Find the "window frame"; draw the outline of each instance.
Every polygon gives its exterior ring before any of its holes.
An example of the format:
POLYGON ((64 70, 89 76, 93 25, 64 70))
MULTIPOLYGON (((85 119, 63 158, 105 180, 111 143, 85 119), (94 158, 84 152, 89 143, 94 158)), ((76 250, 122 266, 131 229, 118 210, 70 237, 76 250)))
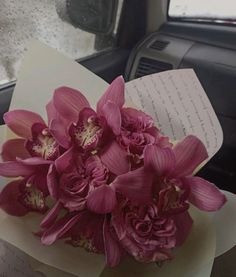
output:
POLYGON ((199 24, 207 24, 217 26, 221 26, 236 27, 236 20, 235 18, 235 23, 232 23, 224 22, 224 20, 221 20, 221 22, 217 22, 217 20, 214 21, 209 18, 210 19, 204 18, 197 18, 191 17, 193 18, 183 17, 172 17, 169 15, 170 1, 172 0, 168 0, 168 4, 166 14, 167 21, 172 22, 190 23, 199 24))

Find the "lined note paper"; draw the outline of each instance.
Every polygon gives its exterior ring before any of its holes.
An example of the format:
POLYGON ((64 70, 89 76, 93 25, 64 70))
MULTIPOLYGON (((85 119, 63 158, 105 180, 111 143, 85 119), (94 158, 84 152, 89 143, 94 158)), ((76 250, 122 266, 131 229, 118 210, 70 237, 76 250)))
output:
POLYGON ((223 140, 223 135, 221 127, 213 109, 206 94, 192 69, 182 69, 180 70, 176 70, 168 71, 151 75, 134 80, 126 84, 127 100, 133 102, 135 106, 136 106, 152 116, 155 122, 163 134, 168 136, 174 141, 182 139, 185 136, 191 134, 198 136, 204 143, 208 151, 209 156, 211 157, 218 151, 222 144, 223 140))

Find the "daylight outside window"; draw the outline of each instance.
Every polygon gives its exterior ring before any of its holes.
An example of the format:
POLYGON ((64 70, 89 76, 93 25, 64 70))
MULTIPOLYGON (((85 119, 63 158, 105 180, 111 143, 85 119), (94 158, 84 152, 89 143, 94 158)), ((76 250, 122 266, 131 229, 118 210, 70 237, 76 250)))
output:
POLYGON ((171 18, 179 18, 187 20, 204 21, 219 23, 236 24, 236 0, 170 0, 169 13, 168 13, 171 18))
MULTIPOLYGON (((116 33, 123 0, 119 0, 118 3, 114 27, 102 42, 97 41, 99 36, 80 29, 76 22, 76 7, 81 14, 81 7, 88 6, 92 7, 86 14, 94 14, 98 16, 101 15, 92 8, 98 3, 97 0, 82 1, 68 0, 39 0, 35 1, 29 0, 0 0, 0 86, 16 79, 22 60, 28 44, 31 39, 37 39, 51 47, 55 48, 67 56, 76 59, 84 57, 113 46, 115 42, 116 33), (95 47, 97 43, 100 47, 95 47)), ((89 18, 84 20, 90 20, 94 18, 89 18)))

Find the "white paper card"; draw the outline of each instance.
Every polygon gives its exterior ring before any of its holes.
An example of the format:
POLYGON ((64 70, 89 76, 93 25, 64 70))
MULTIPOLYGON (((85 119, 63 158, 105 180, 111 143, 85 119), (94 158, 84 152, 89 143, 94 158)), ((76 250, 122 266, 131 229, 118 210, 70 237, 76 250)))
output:
POLYGON ((27 255, 15 247, 4 241, 0 240, 0 276, 3 277, 9 277, 13 276, 18 277, 40 277, 44 276, 40 273, 35 272, 35 270, 31 268, 31 266, 27 259, 27 255))
POLYGON ((168 136, 174 141, 182 139, 184 136, 192 134, 200 138, 207 148, 210 159, 220 148, 223 141, 223 135, 221 127, 208 98, 206 94, 192 69, 183 69, 179 70, 173 70, 150 75, 131 81, 126 84, 126 90, 128 95, 128 99, 134 103, 134 105, 145 111, 152 116, 156 124, 161 130, 164 135, 168 136))

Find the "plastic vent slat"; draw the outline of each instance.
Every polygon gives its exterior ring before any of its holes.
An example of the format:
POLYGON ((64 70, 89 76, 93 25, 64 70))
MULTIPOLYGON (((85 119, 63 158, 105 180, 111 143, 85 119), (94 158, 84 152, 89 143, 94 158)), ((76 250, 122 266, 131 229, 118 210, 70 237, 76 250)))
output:
POLYGON ((143 58, 140 59, 139 64, 136 71, 135 77, 138 78, 147 75, 173 69, 173 68, 172 64, 166 63, 164 62, 143 57, 143 58))
POLYGON ((168 41, 163 41, 157 40, 149 46, 151 47, 149 48, 154 49, 158 51, 161 51, 165 49, 169 43, 168 41))

